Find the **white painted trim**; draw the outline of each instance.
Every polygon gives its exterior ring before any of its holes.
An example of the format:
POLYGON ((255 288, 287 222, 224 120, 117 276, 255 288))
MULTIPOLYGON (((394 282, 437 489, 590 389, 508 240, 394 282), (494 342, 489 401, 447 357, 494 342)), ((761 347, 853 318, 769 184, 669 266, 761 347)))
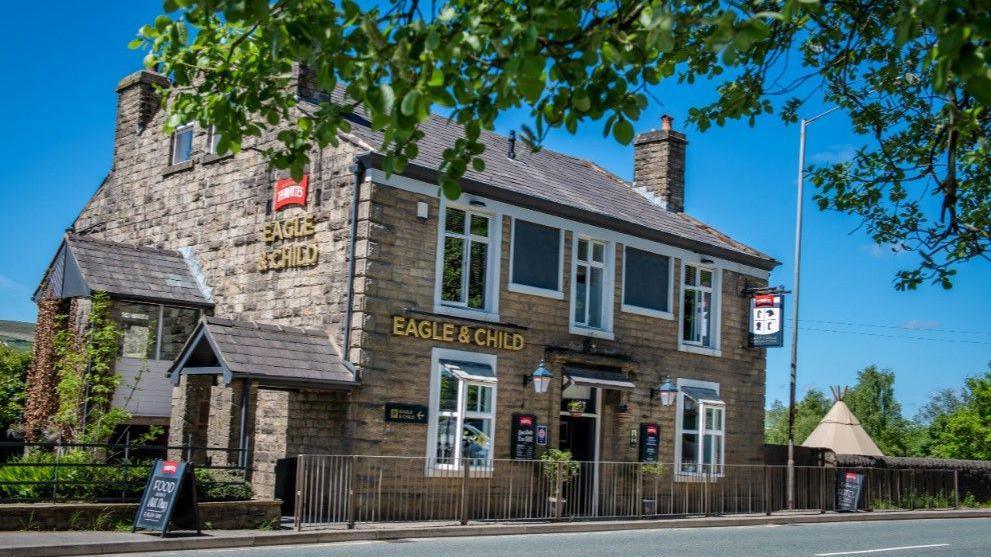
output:
MULTIPOLYGON (((570 302, 568 310, 569 332, 573 334, 605 339, 614 340, 613 323, 613 311, 615 292, 615 266, 616 262, 615 243, 604 239, 582 234, 572 234, 570 302), (602 317, 602 326, 598 328, 584 326, 576 323, 574 313, 577 291, 576 285, 578 258, 577 250, 579 239, 604 244, 603 254, 602 317)), ((589 257, 591 261, 592 248, 590 243, 589 250, 589 257)))
POLYGON ((502 215, 487 206, 470 205, 471 196, 463 196, 456 203, 441 197, 438 209, 433 311, 444 315, 497 322, 499 318, 498 307, 501 288, 501 267, 502 215), (443 250, 446 221, 446 210, 449 206, 465 211, 483 214, 489 218, 489 226, 486 277, 486 293, 487 307, 483 310, 445 304, 441 298, 443 275, 443 250))
POLYGON ((180 126, 175 129, 172 135, 172 141, 170 159, 170 165, 174 165, 183 163, 192 160, 192 156, 195 149, 193 143, 195 140, 195 124, 191 122, 180 126), (190 157, 181 161, 176 161, 177 153, 177 144, 176 139, 181 133, 185 133, 189 129, 190 137, 190 157))
POLYGON ((675 258, 665 254, 624 244, 623 247, 623 261, 620 291, 621 311, 644 316, 669 320, 673 320, 674 316, 672 311, 673 305, 674 279, 674 264, 675 258), (626 273, 627 267, 627 249, 631 247, 657 255, 668 257, 668 282, 667 303, 668 311, 664 311, 625 304, 626 273))
POLYGON ((721 357, 721 315, 723 307, 722 298, 722 270, 717 267, 682 261, 678 282, 681 298, 677 335, 677 346, 679 351, 718 357, 721 357), (683 331, 685 315, 684 300, 685 281, 685 268, 688 264, 700 270, 707 270, 712 271, 713 275, 712 279, 713 283, 711 290, 713 302, 715 306, 712 310, 711 335, 714 340, 714 345, 709 347, 683 342, 683 331))
POLYGON ((557 277, 558 287, 556 290, 548 289, 517 283, 515 283, 513 278, 515 249, 515 227, 517 220, 524 220, 531 223, 544 225, 542 223, 517 217, 511 217, 509 247, 509 268, 507 290, 514 292, 539 296, 560 300, 564 300, 563 283, 564 251, 565 251, 565 233, 564 229, 558 228, 559 234, 559 244, 558 273, 557 277))
MULTIPOLYGON (((710 266, 766 280, 770 277, 770 272, 762 269, 685 249, 573 220, 532 210, 525 207, 465 194, 458 201, 470 198, 484 200, 486 208, 512 217, 516 217, 569 231, 573 234, 582 234, 674 257, 690 263, 701 264, 701 259, 706 258, 714 261, 710 266)), ((439 187, 433 184, 393 174, 387 177, 383 171, 376 169, 369 169, 366 179, 379 185, 393 187, 434 198, 439 198, 439 187)))
MULTIPOLYGON (((676 378, 676 386, 678 391, 676 399, 675 434, 674 472, 676 477, 689 478, 704 477, 704 474, 681 471, 681 457, 683 428, 682 424, 685 393, 682 391, 682 387, 688 386, 712 389, 719 395, 720 384, 716 382, 683 378, 676 378)), ((721 464, 724 470, 726 457, 725 446, 726 430, 725 426, 726 414, 726 405, 722 404, 723 410, 722 415, 721 456, 722 460, 721 464)), ((700 447, 702 452, 701 443, 704 438, 702 432, 705 420, 704 407, 699 404, 699 425, 695 435, 699 435, 700 447)), ((711 474, 708 476, 721 477, 723 474, 711 474)), ((701 451, 699 457, 703 456, 701 451)))
MULTIPOLYGON (((463 386, 466 382, 492 387, 492 428, 490 439, 492 460, 495 458, 496 434, 498 419, 498 407, 497 403, 498 389, 497 355, 434 347, 431 352, 430 387, 428 409, 428 423, 426 445, 425 474, 429 477, 451 477, 451 471, 460 470, 460 465, 439 465, 433 462, 436 457, 437 417, 439 408, 440 360, 447 359, 479 363, 491 366, 496 376, 496 383, 461 380, 463 386)), ((464 388, 460 388, 458 399, 459 419, 463 422, 465 416, 463 394, 464 388)), ((455 459, 460 458, 460 442, 455 445, 455 459)))

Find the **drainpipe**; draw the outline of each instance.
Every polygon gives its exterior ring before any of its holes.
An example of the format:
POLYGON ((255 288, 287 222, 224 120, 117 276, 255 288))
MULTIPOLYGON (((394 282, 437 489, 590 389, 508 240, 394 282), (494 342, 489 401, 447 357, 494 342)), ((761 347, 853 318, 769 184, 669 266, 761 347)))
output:
POLYGON ((356 264, 355 253, 358 224, 358 209, 361 185, 364 180, 366 168, 364 163, 359 157, 355 157, 354 162, 349 169, 354 175, 350 215, 350 234, 348 248, 348 267, 346 283, 346 305, 345 310, 342 348, 343 352, 343 359, 346 365, 351 364, 350 355, 351 322, 353 312, 354 280, 356 264))

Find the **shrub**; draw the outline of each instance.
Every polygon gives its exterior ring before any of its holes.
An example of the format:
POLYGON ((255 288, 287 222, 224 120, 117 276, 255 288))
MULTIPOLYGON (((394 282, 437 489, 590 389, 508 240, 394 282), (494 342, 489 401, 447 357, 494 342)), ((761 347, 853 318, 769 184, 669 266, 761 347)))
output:
POLYGON ((227 501, 250 500, 253 496, 252 488, 242 477, 226 470, 218 470, 203 468, 196 468, 195 473, 197 485, 197 494, 200 501, 227 501))

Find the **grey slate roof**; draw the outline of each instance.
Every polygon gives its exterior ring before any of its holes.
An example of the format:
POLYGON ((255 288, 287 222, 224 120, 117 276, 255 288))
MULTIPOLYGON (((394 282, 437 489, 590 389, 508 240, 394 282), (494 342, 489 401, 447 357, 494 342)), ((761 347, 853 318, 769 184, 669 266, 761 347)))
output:
POLYGON ((236 321, 215 317, 203 317, 199 326, 169 372, 171 374, 184 360, 185 352, 195 349, 194 342, 198 337, 199 328, 205 328, 207 336, 215 350, 215 356, 233 377, 244 377, 277 383, 304 384, 355 384, 354 375, 333 350, 325 332, 317 330, 246 321, 236 321))
MULTIPOLYGON (((746 263, 770 269, 779 263, 771 257, 739 242, 686 214, 671 212, 649 201, 633 189, 630 183, 591 162, 547 149, 535 153, 519 141, 514 160, 506 157, 508 138, 483 129, 479 140, 487 147, 482 156, 486 164, 483 173, 469 169, 464 178, 486 184, 486 186, 632 224, 699 244, 699 251, 705 252, 705 246, 716 248, 714 255, 731 257, 737 253, 746 263)), ((443 160, 442 153, 464 134, 461 127, 445 118, 435 115, 420 125, 426 136, 418 144, 418 156, 410 163, 433 170, 439 168, 443 160)), ((351 134, 375 150, 381 149, 382 134, 372 129, 361 115, 353 119, 351 134)), ((337 101, 343 99, 343 89, 338 89, 330 99, 337 101)))
POLYGON ((142 247, 105 241, 78 235, 66 235, 65 244, 79 271, 83 281, 90 291, 103 291, 118 297, 182 303, 205 306, 213 304, 200 288, 183 256, 177 251, 142 247))

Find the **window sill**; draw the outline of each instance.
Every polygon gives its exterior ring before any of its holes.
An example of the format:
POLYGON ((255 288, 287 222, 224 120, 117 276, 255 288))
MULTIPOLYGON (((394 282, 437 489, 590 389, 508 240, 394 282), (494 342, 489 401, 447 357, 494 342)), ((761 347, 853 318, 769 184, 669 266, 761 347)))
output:
POLYGON ((464 308, 441 305, 435 305, 434 309, 434 313, 455 317, 480 320, 484 321, 499 322, 500 319, 498 313, 489 312, 464 308))
MULTIPOLYGON (((430 466, 428 465, 425 470, 425 475, 430 478, 445 479, 458 479, 464 477, 464 469, 459 465, 438 465, 430 466)), ((493 478, 493 465, 481 467, 471 467, 469 471, 469 478, 493 478)))
POLYGON ((569 332, 572 334, 585 336, 609 340, 614 340, 616 335, 611 331, 584 327, 573 324, 569 326, 569 332))
POLYGON ((168 167, 162 172, 162 176, 168 176, 180 172, 188 170, 193 168, 195 163, 192 159, 179 163, 173 164, 168 167))
POLYGON ((544 297, 559 300, 564 300, 564 295, 563 291, 553 290, 513 283, 509 283, 507 286, 507 291, 518 293, 544 297))
POLYGON ((209 164, 228 159, 233 157, 233 153, 227 153, 222 155, 214 154, 207 154, 203 156, 200 160, 201 164, 209 164))
POLYGON ((718 349, 691 345, 679 344, 678 349, 679 351, 691 353, 716 357, 721 357, 721 350, 718 349))
POLYGON ((622 304, 620 308, 622 312, 668 320, 673 320, 674 317, 672 312, 651 309, 622 304))

